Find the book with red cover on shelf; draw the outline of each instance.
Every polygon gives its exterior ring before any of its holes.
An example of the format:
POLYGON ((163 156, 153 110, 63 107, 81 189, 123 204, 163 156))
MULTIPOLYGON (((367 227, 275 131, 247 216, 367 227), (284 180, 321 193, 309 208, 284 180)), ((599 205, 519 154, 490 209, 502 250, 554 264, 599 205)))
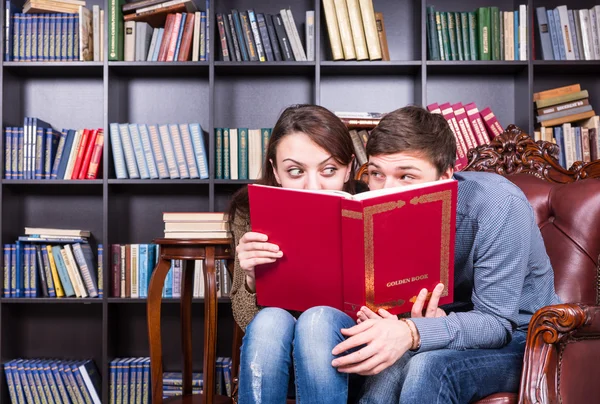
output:
POLYGON ((361 306, 365 305, 375 311, 382 307, 393 314, 409 312, 420 289, 426 288, 430 291, 441 281, 445 286, 440 305, 453 302, 454 247, 456 212, 457 183, 454 179, 365 192, 353 196, 341 191, 323 191, 297 190, 249 184, 250 215, 253 231, 266 234, 270 242, 278 245, 284 255, 274 263, 257 266, 255 270, 257 303, 262 306, 270 306, 302 311, 314 306, 325 305, 339 309, 354 317, 361 306))

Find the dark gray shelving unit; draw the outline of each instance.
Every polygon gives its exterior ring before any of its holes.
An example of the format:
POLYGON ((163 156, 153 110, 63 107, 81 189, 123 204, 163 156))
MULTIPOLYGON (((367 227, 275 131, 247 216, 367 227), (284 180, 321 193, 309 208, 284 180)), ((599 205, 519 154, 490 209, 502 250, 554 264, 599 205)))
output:
MULTIPOLYGON (((600 95, 600 61, 542 61, 534 16, 536 6, 556 7, 565 1, 516 0, 506 3, 495 0, 374 0, 375 11, 383 12, 391 61, 331 61, 329 42, 321 1, 212 0, 212 12, 229 12, 234 8, 274 14, 291 5, 303 42, 305 11, 315 10, 315 62, 221 62, 214 14, 210 16, 211 60, 207 62, 2 62, 0 73, 2 127, 22 125, 24 116, 37 116, 59 128, 104 127, 105 147, 99 180, 87 181, 0 180, 0 244, 13 242, 25 226, 82 228, 93 231, 93 246, 104 244, 104 299, 0 299, 0 363, 19 357, 40 357, 72 359, 93 358, 103 375, 103 402, 108 402, 108 363, 116 357, 148 356, 145 299, 110 298, 110 245, 117 243, 147 243, 163 234, 162 211, 224 211, 233 192, 252 181, 214 179, 214 127, 272 127, 281 111, 292 103, 316 103, 335 111, 389 111, 407 104, 427 105, 434 102, 476 102, 480 109, 490 106, 503 126, 514 123, 531 134, 535 125, 531 100, 534 92, 580 82, 594 102, 600 95), (210 176, 208 180, 122 180, 115 177, 108 128, 110 122, 157 123, 200 122, 204 131, 210 176), (528 42, 528 61, 427 61, 426 6, 432 4, 440 11, 470 11, 482 6, 498 6, 503 10, 517 9, 520 3, 528 4, 529 38, 535 37, 535 43, 528 42)), ((173 299, 163 306, 165 370, 180 368, 179 310, 173 299)), ((220 298, 218 356, 231 356, 232 317, 228 298, 220 298)), ((194 339, 194 370, 201 370, 203 299, 194 299, 193 321, 194 339)), ((572 0, 568 8, 592 8, 598 0, 572 0)), ((90 0, 88 6, 96 4, 105 10, 105 27, 108 27, 108 1, 90 0)), ((9 402, 4 375, 0 379, 0 402, 9 402)), ((197 0, 200 9, 205 10, 204 1, 197 0)), ((0 34, 4 46, 4 28, 0 34)), ((4 21, 4 6, 0 13, 4 21)))

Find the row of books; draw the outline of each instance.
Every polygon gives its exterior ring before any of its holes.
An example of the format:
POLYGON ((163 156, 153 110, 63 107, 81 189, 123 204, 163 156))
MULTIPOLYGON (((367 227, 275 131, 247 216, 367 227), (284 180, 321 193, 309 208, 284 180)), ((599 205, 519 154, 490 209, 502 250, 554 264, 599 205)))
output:
POLYGON ((119 123, 110 123, 110 137, 115 171, 118 179, 149 179, 208 178, 208 161, 202 128, 199 123, 183 124, 163 124, 155 125, 119 123))
POLYGON ((463 106, 461 102, 453 104, 448 103, 440 104, 434 103, 427 106, 428 110, 433 113, 438 113, 444 116, 455 136, 457 145, 457 158, 455 164, 455 171, 461 171, 468 163, 467 151, 480 145, 488 144, 491 139, 501 134, 504 130, 490 107, 486 107, 480 112, 475 103, 469 103, 463 106))
POLYGON ((219 34, 219 39, 222 61, 314 61, 314 55, 315 39, 314 10, 306 11, 305 36, 306 50, 303 45, 291 9, 280 9, 280 13, 274 14, 255 13, 253 9, 239 11, 233 8, 229 14, 216 13, 216 22, 219 34))
POLYGON ((446 11, 436 11, 434 6, 427 6, 427 41, 429 60, 459 60, 527 60, 527 5, 519 5, 518 9, 513 11, 500 11, 498 6, 481 7, 474 11, 462 12, 446 11))
POLYGON ((534 139, 552 142, 558 145, 559 149, 559 164, 566 169, 570 168, 576 161, 590 162, 600 158, 600 142, 598 138, 600 125, 600 117, 597 115, 577 123, 565 123, 561 125, 552 127, 542 127, 534 132, 534 139))
POLYGON ((85 7, 85 2, 78 6, 78 10, 74 13, 52 13, 44 9, 29 9, 29 11, 39 10, 44 13, 30 14, 20 13, 13 1, 7 0, 5 9, 7 22, 4 55, 5 61, 24 61, 28 62, 43 61, 102 61, 102 53, 103 11, 96 5, 92 6, 92 11, 85 7))
POLYGON ((10 400, 12 404, 35 403, 86 403, 101 404, 101 377, 93 360, 75 361, 40 359, 16 359, 4 363, 4 367, 10 400))
POLYGON ((5 127, 5 179, 93 179, 97 177, 102 157, 104 142, 103 129, 64 129, 59 133, 47 123, 37 118, 25 117, 25 127, 5 127))
POLYGON ((3 249, 4 264, 3 269, 4 278, 3 291, 4 297, 54 297, 58 298, 67 297, 102 297, 103 293, 102 272, 102 244, 98 244, 98 265, 90 245, 84 242, 75 242, 61 241, 39 237, 23 237, 33 242, 19 240, 14 244, 4 244, 3 249))
POLYGON ((544 60, 600 60, 600 5, 593 6, 589 9, 568 9, 565 4, 552 9, 547 9, 543 7, 536 7, 537 24, 541 42, 542 56, 544 60))
POLYGON ((168 14, 164 27, 152 28, 147 22, 139 21, 125 21, 125 40, 124 61, 201 61, 206 60, 206 48, 200 45, 205 43, 206 16, 203 12, 198 11, 187 13, 168 14))
POLYGON ((215 128, 215 179, 228 179, 237 180, 258 179, 260 176, 263 162, 266 154, 266 148, 273 128, 250 129, 246 128, 215 128))
POLYGON ((596 115, 589 100, 589 94, 587 90, 582 90, 580 83, 567 86, 560 87, 534 93, 534 100, 536 111, 536 120, 539 125, 546 127, 550 127, 589 118, 596 115))
POLYGON ((108 20, 109 26, 108 39, 108 56, 110 61, 131 61, 138 60, 173 61, 182 60, 203 61, 208 60, 210 37, 210 21, 207 17, 210 11, 210 1, 206 0, 206 11, 200 11, 193 0, 146 0, 131 2, 126 2, 122 0, 111 0, 108 4, 109 15, 108 20), (155 52, 150 52, 153 43, 155 52))
POLYGON ((373 0, 323 0, 323 5, 330 45, 333 60, 390 60, 389 52, 382 13, 374 11, 373 0))
MULTIPOLYGON (((111 261, 112 297, 129 298, 147 298, 149 283, 154 269, 158 261, 159 252, 157 244, 112 244, 111 249, 111 261)), ((165 280, 162 296, 166 298, 181 298, 182 268, 182 260, 172 260, 170 269, 165 280)), ((217 287, 217 297, 228 297, 231 289, 232 279, 227 269, 227 262, 223 260, 215 260, 217 287)), ((195 260, 193 269, 194 273, 193 298, 203 298, 205 289, 204 285, 203 266, 203 260, 195 260)))

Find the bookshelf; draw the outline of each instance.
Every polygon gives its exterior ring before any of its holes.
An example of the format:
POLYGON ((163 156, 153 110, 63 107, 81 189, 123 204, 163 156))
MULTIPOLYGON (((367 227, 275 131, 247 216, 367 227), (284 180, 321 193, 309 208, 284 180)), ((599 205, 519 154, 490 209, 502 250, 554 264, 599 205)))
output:
MULTIPOLYGON (((535 120, 531 100, 534 92, 579 82, 590 92, 592 104, 600 97, 600 83, 597 79, 600 61, 542 61, 536 27, 529 24, 529 38, 534 32, 535 61, 427 61, 426 5, 434 5, 440 10, 465 11, 494 4, 513 9, 526 2, 530 23, 536 6, 555 7, 565 2, 550 0, 522 0, 504 4, 496 0, 374 0, 375 10, 383 13, 392 61, 332 62, 321 0, 299 0, 291 5, 302 39, 305 10, 315 10, 315 62, 223 62, 215 59, 219 49, 214 14, 210 15, 211 37, 211 59, 207 62, 2 62, 0 73, 2 100, 0 116, 3 126, 21 126, 25 116, 36 116, 59 128, 103 127, 107 135, 110 122, 154 123, 197 122, 202 125, 208 153, 210 178, 206 180, 116 180, 108 135, 106 139, 100 180, 0 180, 0 244, 13 242, 28 224, 38 227, 70 227, 91 230, 94 242, 104 244, 104 299, 0 299, 0 362, 18 358, 54 357, 65 359, 93 358, 103 375, 103 402, 108 402, 108 362, 118 356, 149 356, 144 300, 110 298, 109 245, 116 243, 147 243, 163 234, 162 211, 223 211, 234 191, 251 182, 214 179, 214 127, 272 127, 283 107, 295 103, 317 103, 335 111, 388 111, 410 103, 426 105, 433 102, 476 102, 480 109, 489 105, 503 126, 513 123, 532 134, 535 120)), ((179 309, 175 303, 163 307, 164 329, 171 330, 164 335, 165 370, 179 368, 179 309)), ((212 0, 211 9, 215 12, 253 8, 261 12, 274 13, 291 4, 283 0, 212 0)), ((231 356, 232 314, 228 298, 219 299, 218 356, 231 356)), ((194 370, 202 369, 202 299, 195 299, 193 316, 194 342, 194 370)), ((572 0, 569 8, 591 8, 599 0, 572 0)), ((9 401, 4 374, 0 379, 0 402, 9 401)), ((95 4, 107 11, 107 0, 89 0, 88 6, 95 4)), ((203 11, 205 2, 197 1, 203 11)))

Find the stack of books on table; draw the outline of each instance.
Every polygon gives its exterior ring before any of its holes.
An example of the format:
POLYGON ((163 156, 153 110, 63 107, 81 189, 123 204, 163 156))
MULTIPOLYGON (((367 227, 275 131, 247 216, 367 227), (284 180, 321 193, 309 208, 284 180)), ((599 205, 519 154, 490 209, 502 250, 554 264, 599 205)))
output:
POLYGON ((534 93, 534 99, 537 123, 542 127, 551 127, 582 120, 590 118, 596 115, 589 100, 589 94, 587 90, 582 90, 580 83, 567 86, 556 88, 534 93))
POLYGON ((162 214, 165 225, 165 238, 180 239, 226 239, 230 237, 229 227, 227 214, 220 212, 166 212, 162 214))

